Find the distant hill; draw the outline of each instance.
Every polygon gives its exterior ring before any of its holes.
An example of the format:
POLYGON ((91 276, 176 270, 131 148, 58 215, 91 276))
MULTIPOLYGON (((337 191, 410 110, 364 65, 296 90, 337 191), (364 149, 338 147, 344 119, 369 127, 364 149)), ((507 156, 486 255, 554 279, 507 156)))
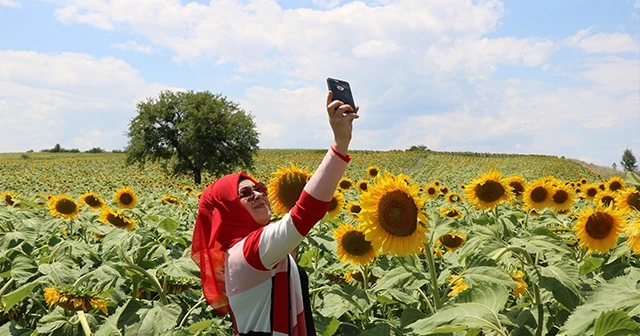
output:
POLYGON ((624 177, 625 176, 624 172, 607 167, 597 165, 589 163, 575 159, 568 159, 575 162, 581 165, 589 170, 595 174, 600 176, 604 181, 614 175, 624 177))

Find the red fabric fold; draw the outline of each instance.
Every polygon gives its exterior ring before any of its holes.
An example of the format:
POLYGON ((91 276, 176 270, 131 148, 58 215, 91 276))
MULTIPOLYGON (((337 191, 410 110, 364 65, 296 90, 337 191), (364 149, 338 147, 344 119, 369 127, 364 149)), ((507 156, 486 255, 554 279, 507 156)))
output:
POLYGON ((204 190, 201 196, 193 234, 191 256, 200 269, 200 275, 204 295, 209 305, 221 314, 228 314, 230 309, 225 289, 224 270, 225 252, 232 246, 254 231, 263 226, 258 224, 244 207, 238 197, 238 184, 241 177, 249 179, 255 183, 258 183, 245 173, 241 172, 234 174, 227 175, 217 180, 204 190))

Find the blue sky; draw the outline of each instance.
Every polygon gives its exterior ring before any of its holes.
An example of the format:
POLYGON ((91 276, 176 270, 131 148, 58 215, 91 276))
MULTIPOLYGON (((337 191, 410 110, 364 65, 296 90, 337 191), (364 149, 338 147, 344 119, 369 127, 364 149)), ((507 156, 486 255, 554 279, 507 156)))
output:
POLYGON ((422 144, 434 150, 558 155, 607 166, 619 162, 623 151, 628 148, 640 159, 640 0, 486 1, 440 0, 431 1, 405 0, 356 1, 316 0, 293 1, 251 0, 184 1, 174 0, 0 0, 0 133, 4 134, 0 152, 19 152, 49 148, 58 143, 67 148, 89 149, 97 146, 108 150, 125 148, 128 123, 136 114, 136 103, 166 90, 207 90, 227 96, 255 117, 262 148, 326 148, 332 141, 324 110, 325 77, 335 77, 350 81, 361 116, 355 126, 352 149, 403 149, 422 144))

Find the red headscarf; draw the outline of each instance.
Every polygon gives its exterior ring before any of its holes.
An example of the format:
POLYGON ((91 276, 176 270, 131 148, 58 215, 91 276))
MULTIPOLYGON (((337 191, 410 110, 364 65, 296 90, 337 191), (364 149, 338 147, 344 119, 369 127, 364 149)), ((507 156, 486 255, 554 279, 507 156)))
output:
POLYGON ((238 184, 242 176, 256 183, 254 179, 243 172, 227 175, 217 180, 204 190, 200 198, 193 236, 191 256, 200 269, 203 292, 208 303, 221 314, 228 314, 229 306, 224 283, 224 265, 225 251, 248 235, 263 226, 256 222, 243 205, 238 197, 238 184))

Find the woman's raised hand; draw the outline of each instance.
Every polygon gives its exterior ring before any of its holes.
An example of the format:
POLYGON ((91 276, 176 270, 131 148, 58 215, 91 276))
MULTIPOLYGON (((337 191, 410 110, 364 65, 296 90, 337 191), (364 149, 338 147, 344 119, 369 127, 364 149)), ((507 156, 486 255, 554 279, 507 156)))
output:
POLYGON ((360 106, 356 106, 355 112, 351 106, 338 100, 333 100, 333 94, 330 90, 327 94, 327 103, 326 107, 329 118, 329 122, 334 135, 334 143, 333 145, 336 150, 342 154, 347 154, 348 149, 352 136, 352 124, 353 120, 359 118, 358 111, 360 106))

